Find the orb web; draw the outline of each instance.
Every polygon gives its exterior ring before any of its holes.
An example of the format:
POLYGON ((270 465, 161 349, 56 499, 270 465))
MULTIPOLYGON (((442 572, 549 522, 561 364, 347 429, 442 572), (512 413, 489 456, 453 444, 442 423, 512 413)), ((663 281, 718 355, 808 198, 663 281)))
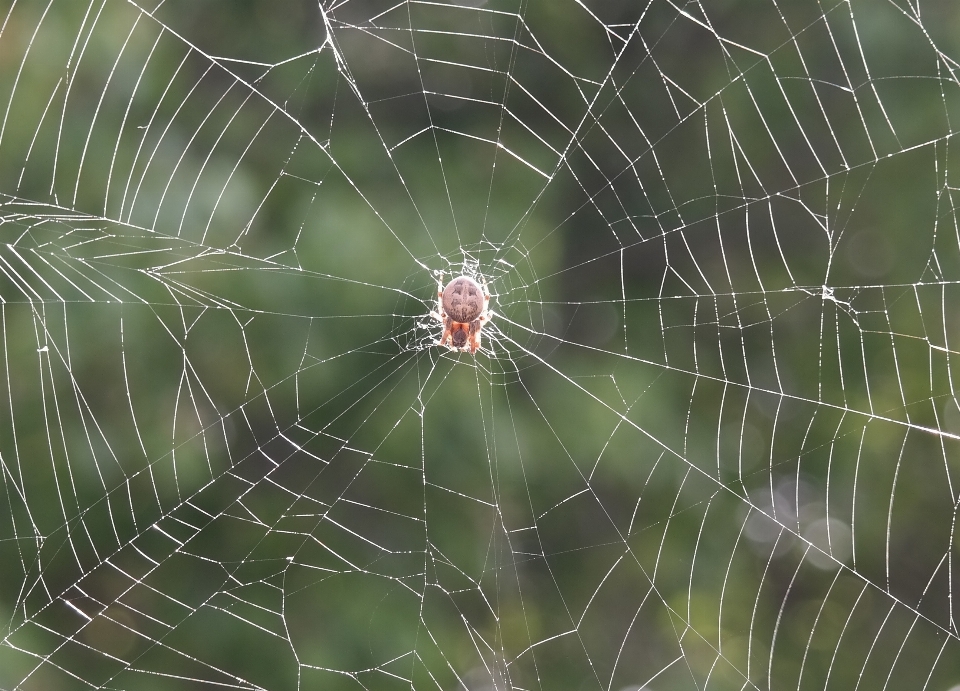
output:
POLYGON ((0 687, 12 689, 604 689, 953 689, 960 681, 953 589, 960 412, 954 389, 960 243, 955 204, 953 127, 958 117, 956 10, 950 2, 693 2, 547 1, 247 2, 16 0, 0 13, 0 475, 0 687), (438 348, 437 282, 458 274, 485 282, 494 312, 477 355, 438 348))

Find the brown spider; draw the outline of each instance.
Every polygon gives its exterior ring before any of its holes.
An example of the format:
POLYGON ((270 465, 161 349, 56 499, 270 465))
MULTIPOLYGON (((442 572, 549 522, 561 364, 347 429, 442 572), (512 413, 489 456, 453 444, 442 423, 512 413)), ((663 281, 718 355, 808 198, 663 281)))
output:
POLYGON ((438 299, 438 312, 430 312, 432 316, 443 324, 444 330, 438 345, 446 345, 449 340, 451 349, 467 351, 474 355, 480 346, 482 326, 493 316, 488 310, 490 296, 485 284, 481 285, 467 276, 459 276, 450 281, 444 289, 439 282, 438 299))

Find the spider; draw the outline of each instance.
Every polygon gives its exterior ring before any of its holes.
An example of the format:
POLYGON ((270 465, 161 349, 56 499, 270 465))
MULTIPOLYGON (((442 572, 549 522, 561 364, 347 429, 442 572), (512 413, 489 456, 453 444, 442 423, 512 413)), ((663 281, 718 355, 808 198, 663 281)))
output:
POLYGON ((451 280, 444 289, 442 282, 438 283, 438 312, 431 312, 431 316, 440 321, 444 328, 442 336, 437 345, 446 345, 449 340, 451 349, 464 351, 468 350, 473 355, 479 349, 481 340, 481 330, 485 322, 489 321, 493 315, 488 309, 490 295, 484 282, 482 286, 468 276, 460 276, 451 280))

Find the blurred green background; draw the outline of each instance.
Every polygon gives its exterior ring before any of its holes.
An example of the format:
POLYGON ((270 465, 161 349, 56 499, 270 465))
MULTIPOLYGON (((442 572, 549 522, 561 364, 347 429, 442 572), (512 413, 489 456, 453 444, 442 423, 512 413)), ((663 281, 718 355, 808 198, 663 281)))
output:
POLYGON ((960 248, 953 202, 959 13, 955 5, 736 0, 692 4, 604 2, 334 3, 190 0, 145 4, 19 1, 0 10, 0 290, 4 367, 0 392, 0 551, 0 689, 657 689, 951 688, 960 682, 953 587, 960 414, 953 392, 960 248), (437 349, 436 284, 460 272, 485 278, 495 314, 478 357, 437 349))

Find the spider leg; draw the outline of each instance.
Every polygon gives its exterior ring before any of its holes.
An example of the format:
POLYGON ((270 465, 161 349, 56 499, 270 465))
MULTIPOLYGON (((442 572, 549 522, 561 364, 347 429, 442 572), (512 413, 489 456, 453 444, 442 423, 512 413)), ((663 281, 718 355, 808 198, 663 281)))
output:
POLYGON ((480 346, 481 340, 481 330, 484 319, 482 315, 479 317, 470 324, 468 332, 467 345, 472 355, 476 353, 480 346))
POLYGON ((442 309, 439 312, 435 311, 430 311, 430 316, 440 322, 445 327, 440 340, 436 345, 444 345, 447 341, 452 339, 452 321, 445 313, 442 309))
POLYGON ((441 339, 438 343, 438 345, 443 346, 449 341, 451 341, 451 346, 453 337, 452 332, 453 321, 444 314, 443 324, 444 326, 444 330, 441 339))
POLYGON ((481 341, 481 333, 479 329, 473 330, 471 327, 471 333, 468 338, 467 343, 470 350, 471 354, 475 354, 480 347, 481 341))

